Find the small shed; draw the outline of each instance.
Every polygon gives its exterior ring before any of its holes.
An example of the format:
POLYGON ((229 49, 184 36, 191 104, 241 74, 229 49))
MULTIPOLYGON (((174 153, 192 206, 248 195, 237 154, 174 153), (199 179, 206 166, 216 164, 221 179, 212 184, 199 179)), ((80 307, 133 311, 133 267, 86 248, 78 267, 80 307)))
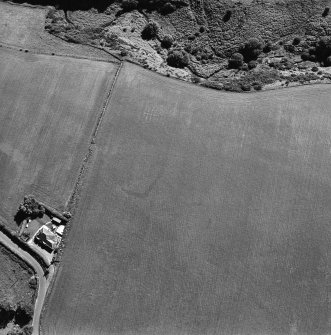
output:
POLYGON ((62 221, 58 218, 57 217, 53 217, 52 219, 52 223, 58 226, 60 225, 62 221))

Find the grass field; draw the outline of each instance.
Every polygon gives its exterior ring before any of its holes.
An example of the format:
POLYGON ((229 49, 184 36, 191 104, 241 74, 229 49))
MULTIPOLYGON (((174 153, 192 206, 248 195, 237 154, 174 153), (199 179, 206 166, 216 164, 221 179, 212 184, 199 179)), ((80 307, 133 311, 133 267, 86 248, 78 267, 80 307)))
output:
POLYGON ((44 28, 45 24, 45 20, 47 12, 47 8, 35 8, 7 3, 0 1, 0 44, 4 43, 15 46, 19 48, 26 48, 33 51, 41 52, 50 54, 51 53, 66 55, 72 55, 82 57, 94 57, 106 60, 116 61, 116 59, 104 51, 82 45, 68 43, 46 32, 44 28))
POLYGON ((35 290, 29 287, 29 281, 34 274, 31 268, 27 266, 24 262, 14 255, 7 249, 0 244, 0 262, 1 266, 0 277, 0 298, 5 300, 9 302, 14 305, 22 301, 28 304, 32 304, 35 297, 35 290))
POLYGON ((130 64, 125 64, 121 72, 108 110, 97 138, 97 156, 73 223, 63 261, 42 322, 42 333, 47 335, 64 334, 78 335, 97 334, 153 335, 222 334, 326 334, 330 326, 329 303, 331 252, 330 238, 331 196, 331 115, 329 109, 331 101, 329 86, 311 86, 246 95, 222 94, 165 78, 130 64))
POLYGON ((22 53, 2 48, 0 52, 0 197, 0 218, 8 222, 11 226, 16 227, 13 218, 18 206, 24 195, 31 193, 41 200, 61 209, 70 196, 77 177, 81 163, 86 153, 92 132, 111 84, 116 68, 113 64, 61 57, 43 56, 22 53))

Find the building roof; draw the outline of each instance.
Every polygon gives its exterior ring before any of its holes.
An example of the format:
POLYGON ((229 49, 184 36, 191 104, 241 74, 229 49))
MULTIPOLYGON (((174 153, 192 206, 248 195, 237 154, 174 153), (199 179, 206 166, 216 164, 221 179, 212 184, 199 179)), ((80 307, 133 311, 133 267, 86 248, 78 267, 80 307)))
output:
POLYGON ((55 217, 52 218, 52 222, 54 222, 56 224, 61 224, 61 220, 59 218, 55 217))
POLYGON ((37 241, 47 248, 54 250, 56 247, 59 241, 59 239, 56 234, 55 234, 50 230, 46 227, 45 226, 41 228, 36 236, 37 241))
POLYGON ((63 235, 64 230, 65 226, 64 225, 60 225, 56 230, 56 233, 61 236, 63 235))

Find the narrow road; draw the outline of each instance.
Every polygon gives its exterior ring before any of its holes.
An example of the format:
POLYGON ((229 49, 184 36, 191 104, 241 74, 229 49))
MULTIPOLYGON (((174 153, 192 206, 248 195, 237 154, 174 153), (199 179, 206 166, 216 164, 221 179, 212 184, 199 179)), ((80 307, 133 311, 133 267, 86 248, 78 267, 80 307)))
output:
POLYGON ((37 297, 35 303, 34 313, 33 320, 33 335, 38 335, 39 333, 40 316, 42 308, 50 281, 54 273, 54 268, 52 265, 49 269, 50 271, 47 280, 44 276, 44 272, 42 268, 38 262, 30 254, 23 250, 9 239, 9 238, 0 231, 0 243, 2 244, 15 254, 17 255, 30 265, 36 273, 38 277, 38 281, 39 285, 37 297))

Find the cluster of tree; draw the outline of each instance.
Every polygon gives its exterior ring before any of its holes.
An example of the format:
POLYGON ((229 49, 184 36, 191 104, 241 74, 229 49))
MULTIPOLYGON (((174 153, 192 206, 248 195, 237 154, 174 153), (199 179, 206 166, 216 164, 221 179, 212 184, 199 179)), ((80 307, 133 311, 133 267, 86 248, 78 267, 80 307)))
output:
POLYGON ((6 300, 2 300, 0 303, 0 328, 5 328, 9 322, 13 321, 19 327, 15 333, 15 334, 24 335, 32 334, 32 327, 28 326, 31 321, 33 317, 33 309, 31 305, 23 302, 19 303, 15 306, 6 300))
POLYGON ((141 9, 145 8, 151 10, 155 10, 159 12, 164 15, 169 14, 173 12, 177 9, 178 5, 178 3, 175 4, 168 0, 122 0, 121 4, 123 11, 130 11, 141 8, 141 9))
POLYGON ((15 216, 15 220, 16 222, 20 222, 27 218, 31 218, 33 219, 38 217, 42 217, 45 213, 45 208, 37 202, 33 196, 29 195, 24 197, 24 201, 20 204, 16 215, 15 216))
POLYGON ((327 36, 326 38, 326 36, 321 38, 317 42, 315 46, 310 47, 308 51, 308 55, 307 56, 307 51, 302 54, 302 59, 305 60, 309 54, 309 60, 313 60, 310 58, 313 58, 319 62, 324 66, 331 66, 331 37, 327 36))
POLYGON ((254 68, 257 64, 256 60, 263 51, 267 52, 266 47, 262 42, 255 38, 251 38, 238 50, 240 51, 233 54, 228 61, 229 68, 238 69, 244 67, 248 69, 254 68))

